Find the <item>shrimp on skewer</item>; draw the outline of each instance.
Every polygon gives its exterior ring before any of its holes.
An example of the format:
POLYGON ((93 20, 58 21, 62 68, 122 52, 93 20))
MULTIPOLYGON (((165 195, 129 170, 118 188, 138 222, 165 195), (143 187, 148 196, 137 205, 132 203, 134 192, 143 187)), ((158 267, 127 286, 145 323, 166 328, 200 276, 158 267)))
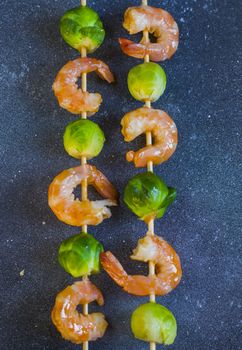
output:
POLYGON ((124 289, 128 293, 140 296, 146 296, 152 293, 156 295, 165 295, 177 287, 181 279, 182 271, 179 257, 173 248, 164 240, 155 235, 154 236, 148 235, 144 238, 139 240, 137 248, 133 252, 131 259, 146 262, 152 261, 155 265, 157 275, 148 276, 136 275, 128 275, 114 255, 110 252, 101 253, 101 263, 103 267, 113 280, 124 289))
POLYGON ((48 195, 48 202, 50 207, 59 219, 67 224, 74 226, 93 225, 97 225, 107 218, 111 217, 111 212, 107 206, 116 206, 117 204, 118 194, 115 188, 101 172, 93 166, 89 165, 83 165, 65 170, 55 177, 49 188, 48 195), (75 199, 73 192, 74 188, 81 183, 85 179, 87 179, 87 183, 93 186, 106 200, 88 201, 90 200, 82 201, 75 199))
POLYGON ((63 338, 77 344, 87 341, 93 341, 103 336, 106 330, 108 324, 105 319, 103 313, 94 313, 86 315, 80 314, 76 309, 79 304, 87 304, 96 300, 99 305, 104 305, 104 300, 101 291, 87 279, 77 282, 66 288, 57 295, 54 307, 51 314, 52 321, 61 334, 63 338))
POLYGON ((82 112, 86 112, 90 115, 98 111, 100 105, 102 101, 102 96, 98 93, 93 93, 85 92, 80 88, 78 88, 77 81, 80 76, 84 73, 89 73, 95 71, 103 79, 110 83, 114 82, 114 78, 109 68, 103 61, 92 58, 79 58, 69 62, 61 68, 57 76, 53 85, 53 90, 56 96, 61 107, 65 108, 70 112, 74 114, 81 114, 82 112))
POLYGON ((157 43, 147 43, 144 37, 139 44, 123 38, 119 39, 122 51, 126 54, 130 56, 142 59, 145 55, 149 55, 152 61, 162 61, 171 58, 177 49, 179 40, 179 30, 177 24, 171 15, 164 10, 149 6, 140 6, 136 7, 131 7, 127 9, 125 13, 123 27, 131 34, 135 34, 145 30, 147 30, 157 38, 157 43))
POLYGON ((136 167, 145 167, 150 160, 155 164, 159 164, 169 159, 175 151, 178 140, 178 135, 176 126, 173 120, 163 111, 145 107, 143 107, 126 114, 122 119, 121 123, 122 127, 122 131, 125 141, 129 142, 133 140, 138 136, 148 131, 152 132, 155 140, 154 145, 149 145, 135 152, 130 150, 126 155, 126 159, 130 162, 133 161, 136 167))

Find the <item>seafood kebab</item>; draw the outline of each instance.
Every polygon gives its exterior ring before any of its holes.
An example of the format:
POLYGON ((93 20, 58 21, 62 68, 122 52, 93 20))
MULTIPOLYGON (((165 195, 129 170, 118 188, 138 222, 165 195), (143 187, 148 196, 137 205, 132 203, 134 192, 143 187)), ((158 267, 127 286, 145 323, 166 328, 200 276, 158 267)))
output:
POLYGON ((136 34, 143 31, 143 38, 139 44, 127 39, 119 39, 122 51, 126 54, 135 58, 144 59, 144 63, 132 68, 128 75, 128 87, 131 94, 136 100, 144 102, 145 106, 127 113, 121 120, 122 132, 125 142, 130 142, 142 134, 146 134, 146 146, 139 150, 127 152, 126 156, 127 162, 133 162, 136 168, 148 167, 146 172, 137 175, 128 182, 124 192, 124 201, 130 210, 134 213, 148 225, 148 231, 145 237, 140 239, 137 247, 133 252, 130 259, 149 263, 149 276, 129 275, 124 269, 116 257, 110 252, 101 253, 101 262, 103 267, 113 280, 128 293, 139 296, 150 296, 150 302, 142 305, 133 312, 131 319, 131 329, 136 338, 150 343, 150 349, 154 350, 157 343, 168 345, 173 343, 176 336, 177 327, 176 320, 171 311, 155 302, 155 296, 163 296, 172 291, 180 283, 182 272, 179 256, 171 246, 162 238, 156 235, 154 228, 154 219, 162 217, 169 206, 176 197, 176 189, 167 187, 162 179, 153 173, 153 165, 158 165, 168 160, 175 152, 178 140, 178 135, 175 123, 167 113, 161 110, 151 108, 151 103, 159 99, 166 87, 166 75, 160 65, 154 62, 163 61, 172 57, 178 47, 179 33, 178 27, 172 16, 164 10, 148 6, 146 1, 144 0, 141 6, 131 7, 125 11, 123 27, 131 34, 136 34), (149 41, 149 32, 156 38, 155 44, 149 41))
POLYGON ((87 53, 94 52, 103 42, 105 35, 102 23, 97 13, 86 5, 86 1, 83 0, 80 6, 66 12, 61 19, 60 28, 61 35, 66 42, 81 53, 81 57, 67 63, 60 70, 53 84, 53 90, 60 106, 73 114, 81 114, 82 118, 70 123, 66 128, 64 134, 64 147, 69 155, 81 161, 81 165, 63 171, 55 177, 49 188, 48 197, 49 206, 60 221, 73 226, 82 227, 82 232, 63 241, 59 247, 58 258, 60 265, 75 278, 83 277, 82 281, 76 282, 72 285, 67 287, 58 294, 51 315, 52 321, 61 334, 63 338, 77 344, 83 344, 83 349, 88 350, 88 341, 93 341, 103 336, 108 325, 103 314, 99 312, 88 314, 88 304, 95 301, 101 306, 104 302, 102 293, 89 279, 89 275, 100 272, 100 254, 103 250, 103 246, 91 235, 87 231, 87 225, 97 225, 112 215, 109 207, 117 205, 118 194, 116 190, 103 173, 94 166, 87 164, 87 160, 95 157, 101 152, 105 139, 103 132, 98 125, 86 118, 97 112, 102 101, 100 93, 88 93, 87 88, 87 73, 96 72, 101 78, 109 83, 113 82, 114 78, 107 64, 100 60, 86 57, 87 53), (88 200, 88 185, 92 185, 104 199, 94 201, 88 200), (80 184, 82 188, 81 199, 75 198, 74 190, 80 184), (77 311, 77 305, 83 305, 83 314, 77 311), (80 76, 82 81, 81 88, 77 87, 80 76))

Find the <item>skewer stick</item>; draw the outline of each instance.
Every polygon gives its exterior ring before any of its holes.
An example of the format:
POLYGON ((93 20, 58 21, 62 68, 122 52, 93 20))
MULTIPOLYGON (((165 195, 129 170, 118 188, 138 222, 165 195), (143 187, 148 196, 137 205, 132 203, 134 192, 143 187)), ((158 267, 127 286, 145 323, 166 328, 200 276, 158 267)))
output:
MULTIPOLYGON (((87 200, 88 196, 87 183, 87 179, 84 179, 82 182, 82 199, 83 201, 87 200)), ((87 91, 87 75, 88 74, 84 73, 82 75, 82 89, 84 92, 87 91)), ((86 48, 83 47, 81 50, 81 55, 82 57, 86 57, 86 48)), ((83 165, 87 164, 87 160, 86 157, 82 157, 81 160, 81 164, 83 165)), ((86 119, 87 118, 87 114, 86 112, 82 112, 82 116, 81 114, 82 119, 86 119)), ((83 225, 82 227, 82 231, 85 232, 87 232, 87 225, 83 225)), ((84 0, 83 2, 85 2, 84 0)))
MULTIPOLYGON (((148 224, 148 233, 146 234, 153 235, 154 235, 154 219, 151 219, 148 224)), ((149 264, 149 275, 151 276, 155 274, 155 265, 154 263, 150 261, 149 264)), ((152 136, 151 132, 147 132, 146 135, 146 145, 152 145, 152 136)), ((149 43, 149 34, 148 30, 144 30, 143 33, 143 38, 145 43, 149 43)), ((147 164, 147 170, 151 172, 153 172, 153 163, 154 162, 150 161, 147 164)), ((154 342, 150 342, 150 350, 156 350, 156 343, 154 342)), ((155 294, 151 292, 150 296, 150 300, 151 302, 155 302, 155 294)), ((148 62, 150 61, 149 54, 145 55, 144 62, 148 62)), ((146 100, 145 105, 146 107, 151 108, 151 102, 146 100)), ((148 5, 148 1, 146 0, 142 0, 142 5, 146 6, 148 5)))
MULTIPOLYGON (((82 200, 84 201, 88 199, 88 192, 87 179, 84 179, 82 182, 82 200)), ((84 92, 87 91, 87 75, 88 74, 84 73, 82 75, 82 89, 84 92)), ((88 304, 84 304, 83 307, 83 313, 84 315, 88 315, 88 304)), ((83 342, 83 350, 87 350, 89 349, 89 345, 88 341, 84 341, 86 342, 83 342)), ((81 50, 81 57, 86 57, 86 48, 83 47, 81 50)), ((88 162, 87 161, 86 157, 82 157, 81 160, 81 164, 84 165, 88 162)), ((87 113, 83 111, 81 115, 82 119, 86 119, 87 117, 87 113)), ((87 225, 83 225, 82 228, 82 232, 87 232, 87 225)), ((86 6, 86 0, 81 0, 81 4, 82 6, 86 6)))

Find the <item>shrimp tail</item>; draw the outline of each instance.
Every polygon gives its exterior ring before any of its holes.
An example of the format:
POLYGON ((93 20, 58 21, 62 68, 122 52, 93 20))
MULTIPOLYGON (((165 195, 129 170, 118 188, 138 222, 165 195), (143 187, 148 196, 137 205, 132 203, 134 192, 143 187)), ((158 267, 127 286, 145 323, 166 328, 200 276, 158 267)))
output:
POLYGON ((146 46, 140 43, 136 43, 130 40, 123 38, 119 38, 119 42, 121 49, 126 55, 134 57, 139 59, 143 59, 144 58, 146 53, 146 46))
POLYGON ((111 182, 107 179, 107 177, 98 170, 95 166, 89 165, 85 165, 85 167, 84 167, 87 171, 89 178, 89 183, 93 185, 99 194, 105 198, 115 201, 117 201, 119 196, 118 192, 111 182))
POLYGON ((114 76, 107 65, 103 63, 104 64, 100 65, 100 67, 96 72, 97 74, 101 79, 105 80, 109 83, 113 83, 115 80, 114 76))
POLYGON ((109 251, 100 254, 100 259, 102 266, 104 269, 109 275, 119 286, 124 287, 126 283, 128 278, 128 274, 125 271, 120 263, 114 255, 109 251))

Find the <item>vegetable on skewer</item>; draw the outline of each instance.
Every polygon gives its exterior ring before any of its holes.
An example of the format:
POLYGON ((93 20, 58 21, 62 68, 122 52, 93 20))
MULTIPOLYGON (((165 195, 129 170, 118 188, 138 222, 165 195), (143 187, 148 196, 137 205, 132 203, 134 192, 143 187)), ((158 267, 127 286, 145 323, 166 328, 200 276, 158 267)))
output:
POLYGON ((66 128, 63 139, 64 143, 64 147, 67 153, 74 158, 81 159, 81 157, 86 157, 87 159, 91 159, 96 156, 102 151, 103 145, 105 141, 105 137, 103 132, 97 124, 89 120, 85 119, 81 119, 68 124, 66 128))
POLYGON ((88 276, 92 274, 96 274, 100 272, 100 253, 103 252, 103 246, 91 235, 87 233, 82 233, 71 237, 67 239, 62 242, 59 248, 58 255, 58 260, 61 266, 69 273, 75 278, 80 277, 84 277, 88 276))
POLYGON ((150 303, 145 304, 141 305, 133 312, 131 319, 131 328, 134 335, 137 338, 144 341, 157 343, 167 345, 173 344, 176 337, 177 329, 176 319, 170 310, 161 305, 154 303, 150 303))
POLYGON ((164 214, 168 206, 175 200, 176 196, 176 190, 173 188, 167 187, 161 178, 151 172, 146 172, 137 175, 132 178, 128 183, 125 188, 124 193, 124 201, 130 210, 147 223, 152 219, 161 218, 164 214))
POLYGON ((158 100, 164 92, 166 87, 166 76, 165 71, 161 68, 159 64, 152 62, 147 62, 142 64, 135 66, 129 71, 128 76, 128 85, 129 91, 134 98, 138 100, 143 102, 148 101, 154 102, 158 100))
POLYGON ((64 40, 72 47, 80 51, 84 48, 90 53, 94 52, 102 43, 105 37, 105 31, 102 23, 97 13, 92 9, 82 4, 83 5, 75 8, 68 11, 62 16, 60 24, 60 32, 64 40))

